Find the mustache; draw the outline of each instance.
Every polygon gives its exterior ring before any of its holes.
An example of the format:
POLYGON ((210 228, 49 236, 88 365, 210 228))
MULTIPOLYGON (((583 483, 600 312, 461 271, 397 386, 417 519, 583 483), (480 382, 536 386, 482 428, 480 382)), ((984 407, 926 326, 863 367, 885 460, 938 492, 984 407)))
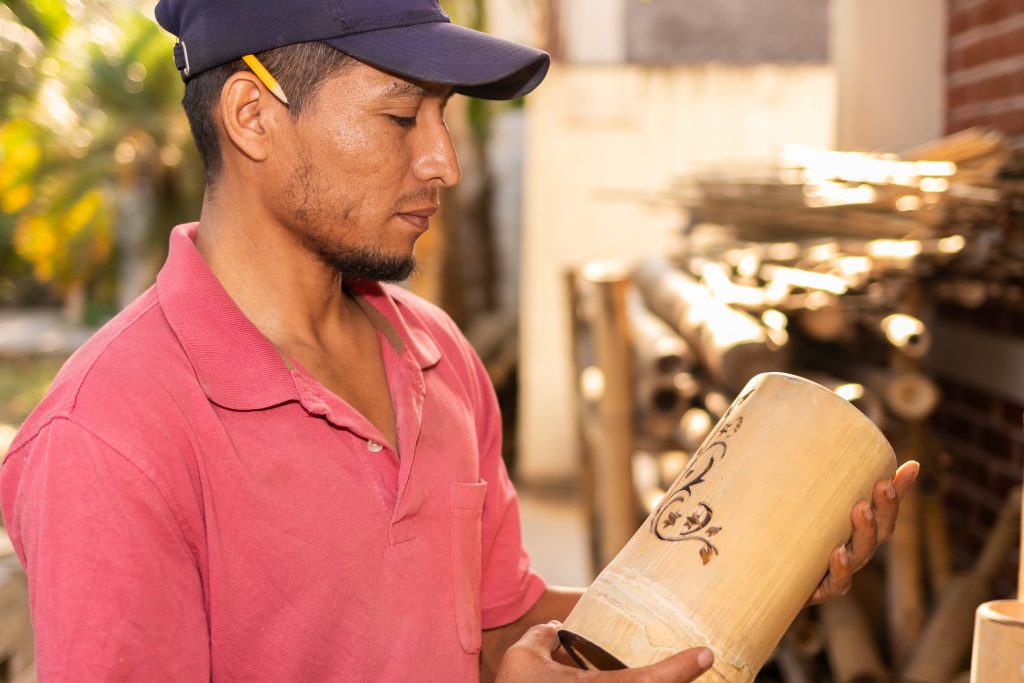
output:
POLYGON ((400 196, 395 202, 394 209, 394 213, 401 213, 407 209, 422 208, 426 203, 436 208, 440 206, 440 189, 423 189, 400 196))

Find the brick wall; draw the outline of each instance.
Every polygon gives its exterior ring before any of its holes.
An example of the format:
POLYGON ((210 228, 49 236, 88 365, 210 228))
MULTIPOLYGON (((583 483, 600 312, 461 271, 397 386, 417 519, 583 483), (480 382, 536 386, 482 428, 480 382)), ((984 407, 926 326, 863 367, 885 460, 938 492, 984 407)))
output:
MULTIPOLYGON (((944 398, 932 421, 948 455, 947 468, 949 524, 957 568, 968 569, 973 563, 1010 489, 1021 482, 1024 465, 1024 408, 1020 401, 983 386, 940 378, 944 398)), ((1024 0, 948 0, 949 28, 947 51, 947 133, 979 125, 992 127, 1012 137, 1024 136, 1024 0)), ((950 302, 939 303, 936 313, 941 319, 1024 343, 1024 302, 993 297, 977 308, 962 308, 950 302)), ((1011 247, 1024 238, 1024 217, 1019 198, 1007 198, 994 224, 1004 245, 1011 247)), ((1024 285, 1019 276, 996 275, 996 268, 981 272, 991 292, 1024 285)), ((1009 596, 1015 593, 1016 556, 1013 552, 995 588, 998 595, 1009 596)))
POLYGON ((947 54, 947 132, 953 132, 976 125, 992 126, 1014 136, 1024 134, 1024 0, 949 0, 949 38, 947 54))

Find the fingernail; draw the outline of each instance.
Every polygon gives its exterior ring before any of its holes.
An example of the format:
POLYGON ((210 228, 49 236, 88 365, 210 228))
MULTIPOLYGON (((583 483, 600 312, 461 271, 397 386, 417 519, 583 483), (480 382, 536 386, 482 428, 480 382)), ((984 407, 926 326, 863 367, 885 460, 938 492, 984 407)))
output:
POLYGON ((847 566, 849 563, 849 555, 844 545, 839 548, 839 554, 840 564, 843 566, 847 566))
POLYGON ((862 513, 864 518, 869 521, 874 518, 874 514, 870 505, 866 505, 863 509, 862 513))
POLYGON ((714 656, 710 649, 705 648, 698 654, 697 661, 700 667, 704 670, 710 668, 714 661, 714 656))
POLYGON ((886 489, 885 492, 886 497, 892 500, 896 498, 896 491, 893 485, 890 483, 886 489))

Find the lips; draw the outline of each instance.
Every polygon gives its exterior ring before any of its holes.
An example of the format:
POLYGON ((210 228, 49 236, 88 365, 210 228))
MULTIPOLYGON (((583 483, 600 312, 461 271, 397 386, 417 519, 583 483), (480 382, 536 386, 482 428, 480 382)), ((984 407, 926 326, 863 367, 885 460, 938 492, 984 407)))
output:
POLYGON ((436 213, 439 207, 434 206, 430 206, 401 212, 397 214, 399 218, 404 220, 413 226, 420 230, 426 230, 429 226, 429 218, 436 213))

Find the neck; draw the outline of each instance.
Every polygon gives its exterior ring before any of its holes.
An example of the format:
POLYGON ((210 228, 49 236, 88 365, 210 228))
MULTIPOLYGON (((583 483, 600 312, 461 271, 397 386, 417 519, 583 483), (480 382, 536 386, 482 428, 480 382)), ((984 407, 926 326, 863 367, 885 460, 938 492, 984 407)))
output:
POLYGON ((215 276, 249 320, 277 346, 288 346, 294 343, 321 346, 324 335, 349 324, 356 305, 343 294, 341 274, 331 271, 284 226, 256 202, 235 201, 234 198, 252 197, 253 193, 241 187, 232 187, 230 179, 221 177, 216 193, 207 192, 202 209, 196 246, 215 276))

